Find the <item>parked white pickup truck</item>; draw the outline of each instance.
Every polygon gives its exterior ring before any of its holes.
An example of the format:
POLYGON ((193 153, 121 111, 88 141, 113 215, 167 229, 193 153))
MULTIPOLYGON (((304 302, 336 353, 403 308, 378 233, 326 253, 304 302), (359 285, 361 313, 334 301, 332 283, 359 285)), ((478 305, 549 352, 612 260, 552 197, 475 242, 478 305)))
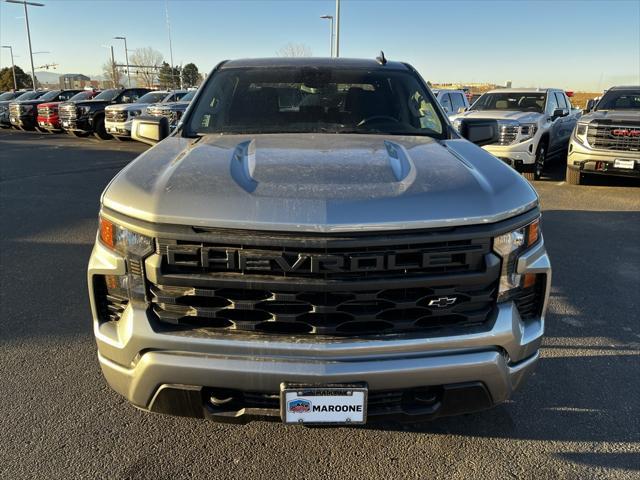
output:
POLYGON ((545 89, 498 89, 486 93, 475 102, 470 109, 451 118, 455 127, 459 128, 461 118, 489 119, 498 121, 499 141, 482 147, 523 174, 528 180, 541 179, 547 158, 553 154, 566 151, 570 137, 580 115, 579 110, 572 109, 571 103, 563 90, 551 88, 545 89))

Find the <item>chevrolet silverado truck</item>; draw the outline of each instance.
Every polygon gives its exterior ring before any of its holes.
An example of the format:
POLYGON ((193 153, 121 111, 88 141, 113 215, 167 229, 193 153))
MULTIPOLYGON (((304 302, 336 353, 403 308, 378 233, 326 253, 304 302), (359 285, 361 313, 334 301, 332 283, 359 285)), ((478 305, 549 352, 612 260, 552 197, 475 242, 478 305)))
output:
MULTIPOLYGON (((11 104, 17 103, 23 101, 29 101, 40 97, 46 93, 46 91, 34 90, 23 92, 18 92, 18 95, 11 100, 7 100, 0 103, 0 124, 4 128, 10 128, 18 129, 20 128, 11 121, 12 114, 11 111, 11 104)), ((16 110, 16 106, 13 110, 15 116, 16 110)))
MULTIPOLYGON (((37 107, 37 121, 38 127, 41 131, 45 131, 50 133, 57 132, 61 132, 62 130, 58 113, 59 104, 66 102, 61 98, 56 101, 41 103, 37 107)), ((87 100, 94 98, 101 91, 91 90, 81 90, 73 96, 67 100, 71 102, 87 100)))
POLYGON ((0 95, 0 128, 10 128, 11 126, 9 115, 9 104, 25 93, 25 91, 17 91, 13 92, 6 92, 0 95))
POLYGON ((584 174, 640 177, 640 86, 618 86, 608 90, 588 114, 581 117, 572 133, 567 160, 566 182, 570 184, 579 185, 584 174))
POLYGON ((62 103, 59 107, 58 113, 63 130, 77 137, 81 137, 88 136, 92 134, 102 140, 110 139, 111 135, 106 131, 105 124, 105 108, 109 105, 127 103, 134 103, 141 97, 150 91, 150 89, 144 88, 129 88, 125 89, 108 89, 103 91, 91 100, 75 101, 62 103))
POLYGON ((146 114, 148 106, 155 103, 174 102, 183 97, 188 92, 179 90, 177 91, 155 91, 149 92, 142 96, 134 103, 112 105, 105 107, 105 130, 117 140, 129 139, 131 134, 131 125, 134 118, 138 116, 146 114))
POLYGON ((12 125, 19 129, 26 130, 34 130, 39 129, 37 120, 38 112, 38 104, 45 102, 49 102, 66 101, 82 90, 51 90, 36 98, 28 100, 23 100, 12 102, 9 106, 10 120, 12 125))
POLYGON ((88 287, 99 361, 108 384, 136 406, 147 411, 238 422, 267 418, 297 424, 356 424, 384 417, 412 421, 485 409, 507 400, 531 373, 538 359, 552 272, 540 227, 540 204, 534 188, 516 172, 468 139, 483 145, 500 135, 496 120, 463 120, 458 134, 417 71, 405 63, 382 60, 287 58, 224 61, 212 70, 176 129, 170 134, 167 118, 139 117, 132 124, 132 138, 155 145, 123 169, 102 193, 97 239, 88 264, 88 287))
POLYGON ((579 114, 577 110, 573 110, 570 101, 563 90, 549 88, 545 89, 497 89, 483 94, 472 106, 469 110, 452 118, 455 127, 461 119, 494 119, 498 121, 500 132, 499 140, 483 147, 522 174, 529 180, 537 180, 541 178, 548 158, 566 152, 571 132, 576 124, 579 114))
POLYGON ((176 128, 187 108, 189 106, 197 91, 195 90, 191 90, 178 101, 160 103, 148 106, 146 111, 147 115, 157 117, 166 117, 169 124, 169 128, 171 131, 176 128))

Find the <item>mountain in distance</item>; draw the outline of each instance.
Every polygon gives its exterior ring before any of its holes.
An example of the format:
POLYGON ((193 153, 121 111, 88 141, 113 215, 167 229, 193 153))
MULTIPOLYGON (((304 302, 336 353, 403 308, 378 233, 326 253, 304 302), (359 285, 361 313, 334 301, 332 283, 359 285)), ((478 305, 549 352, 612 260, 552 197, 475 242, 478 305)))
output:
MULTIPOLYGON (((35 74, 38 81, 42 83, 50 84, 59 82, 59 78, 61 74, 45 71, 36 71, 35 74)), ((30 73, 29 71, 24 73, 30 73)))

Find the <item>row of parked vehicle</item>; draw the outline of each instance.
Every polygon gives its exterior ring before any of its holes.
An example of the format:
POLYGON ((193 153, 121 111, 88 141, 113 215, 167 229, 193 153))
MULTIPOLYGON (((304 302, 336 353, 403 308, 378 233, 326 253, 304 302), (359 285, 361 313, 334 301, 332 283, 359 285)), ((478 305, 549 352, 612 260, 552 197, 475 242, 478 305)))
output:
POLYGON ((77 137, 93 135, 103 140, 115 138, 120 140, 130 138, 132 119, 141 115, 166 116, 171 127, 175 127, 182 114, 195 94, 195 90, 154 91, 146 88, 130 88, 126 89, 108 89, 103 91, 71 89, 67 90, 6 92, 0 96, 0 127, 27 130, 36 130, 46 133, 66 132, 77 137))
MULTIPOLYGON (((640 87, 612 87, 596 102, 589 104, 584 112, 572 106, 569 94, 561 89, 496 89, 483 94, 470 105, 468 95, 463 90, 432 90, 435 97, 455 128, 459 130, 463 119, 476 121, 497 120, 498 140, 482 146, 486 150, 510 165, 529 180, 540 180, 550 158, 567 158, 566 180, 572 184, 580 184, 585 173, 611 175, 640 176, 640 87)), ((65 132, 79 137, 93 135, 103 140, 114 138, 121 140, 131 138, 132 120, 142 115, 168 118, 169 130, 174 129, 195 94, 195 90, 155 91, 144 88, 97 90, 69 90, 10 92, 0 95, 0 126, 47 132, 65 132)))

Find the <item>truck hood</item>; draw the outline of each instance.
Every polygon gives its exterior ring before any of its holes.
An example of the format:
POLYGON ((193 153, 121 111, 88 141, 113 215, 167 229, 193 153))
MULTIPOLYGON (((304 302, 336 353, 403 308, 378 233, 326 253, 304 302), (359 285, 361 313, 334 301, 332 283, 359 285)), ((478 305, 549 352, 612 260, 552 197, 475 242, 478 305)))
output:
POLYGON ((125 104, 121 104, 111 105, 106 108, 106 110, 113 111, 128 111, 139 110, 143 109, 147 107, 152 104, 144 103, 129 103, 125 104))
POLYGON ((278 134, 274 135, 208 135, 196 140, 176 136, 167 138, 140 156, 117 175, 102 195, 103 206, 129 216, 150 222, 210 227, 315 232, 383 230, 453 226, 496 222, 534 208, 538 202, 537 195, 529 183, 513 170, 482 149, 464 140, 437 141, 427 137, 330 134, 278 134))
POLYGON ((461 113, 452 118, 452 120, 458 118, 494 119, 497 120, 510 120, 517 121, 521 123, 534 123, 538 121, 542 114, 534 112, 508 111, 502 110, 490 110, 472 111, 474 110, 461 113))
POLYGON ((580 122, 582 122, 612 123, 619 122, 640 124, 640 111, 636 110, 632 111, 612 110, 607 110, 599 111, 594 111, 581 117, 580 122))

